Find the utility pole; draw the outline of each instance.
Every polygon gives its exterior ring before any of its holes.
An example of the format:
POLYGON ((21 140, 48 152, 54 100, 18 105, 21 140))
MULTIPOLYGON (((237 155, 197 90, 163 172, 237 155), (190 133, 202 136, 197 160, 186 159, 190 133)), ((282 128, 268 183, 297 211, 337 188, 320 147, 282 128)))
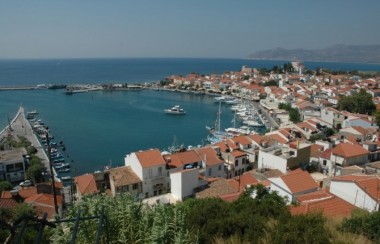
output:
POLYGON ((58 215, 58 209, 57 198, 55 185, 55 181, 53 172, 53 168, 51 160, 51 149, 50 144, 49 133, 47 130, 46 134, 47 150, 47 152, 48 158, 50 170, 51 179, 52 183, 52 187, 54 199, 54 205, 56 214, 58 215))

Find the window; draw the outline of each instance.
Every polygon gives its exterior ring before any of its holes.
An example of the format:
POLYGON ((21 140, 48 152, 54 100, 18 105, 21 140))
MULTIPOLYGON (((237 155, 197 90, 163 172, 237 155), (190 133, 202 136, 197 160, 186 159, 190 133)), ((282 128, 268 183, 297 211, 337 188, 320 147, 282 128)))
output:
POLYGON ((162 173, 162 167, 159 167, 158 170, 158 175, 161 175, 162 173))
POLYGON ((132 185, 132 189, 135 190, 138 188, 138 184, 136 183, 132 185))
POLYGON ((211 176, 212 172, 212 168, 209 168, 208 171, 208 175, 211 176))
POLYGON ((327 160, 323 160, 323 165, 326 166, 327 164, 327 160))
POLYGON ((219 165, 219 171, 221 171, 222 167, 223 166, 219 165))
POLYGON ((238 160, 235 160, 235 165, 237 168, 238 164, 238 160))

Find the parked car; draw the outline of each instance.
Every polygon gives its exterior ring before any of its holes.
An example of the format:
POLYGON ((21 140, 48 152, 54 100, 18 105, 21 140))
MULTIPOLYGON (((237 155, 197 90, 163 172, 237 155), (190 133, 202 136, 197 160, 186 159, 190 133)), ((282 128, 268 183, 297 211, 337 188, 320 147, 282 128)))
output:
POLYGON ((33 183, 29 180, 27 180, 22 182, 19 184, 19 185, 23 187, 27 186, 31 186, 32 184, 33 183))

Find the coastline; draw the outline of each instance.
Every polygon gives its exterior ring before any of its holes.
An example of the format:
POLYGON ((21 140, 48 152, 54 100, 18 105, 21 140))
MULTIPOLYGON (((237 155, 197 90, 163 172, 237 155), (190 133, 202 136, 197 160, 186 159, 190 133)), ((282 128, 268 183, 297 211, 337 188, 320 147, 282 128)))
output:
MULTIPOLYGON (((50 170, 49 160, 44 148, 41 144, 33 130, 29 121, 26 119, 25 114, 24 108, 21 105, 20 107, 17 114, 16 115, 10 123, 10 125, 12 129, 12 136, 22 136, 26 138, 37 150, 36 156, 40 158, 43 165, 45 166, 46 170, 50 170)), ((9 125, 7 125, 0 133, 0 135, 1 141, 4 137, 4 135, 7 131, 8 133, 9 125)), ((53 167, 53 173, 56 181, 58 180, 57 175, 53 167)))

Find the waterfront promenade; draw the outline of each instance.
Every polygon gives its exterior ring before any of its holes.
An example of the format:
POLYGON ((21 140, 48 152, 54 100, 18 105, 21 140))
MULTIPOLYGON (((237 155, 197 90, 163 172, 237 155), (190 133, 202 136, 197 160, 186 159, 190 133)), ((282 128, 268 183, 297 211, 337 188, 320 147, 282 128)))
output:
MULTIPOLYGON (((49 162, 48 157, 43 148, 32 128, 29 122, 26 118, 25 115, 24 109, 21 105, 18 112, 14 118, 10 123, 11 129, 11 136, 15 138, 17 138, 17 136, 22 136, 26 138, 37 150, 36 156, 40 158, 42 163, 47 168, 45 169, 49 169, 49 162)), ((5 129, 0 132, 0 141, 2 140, 9 135, 9 124, 5 129)))

